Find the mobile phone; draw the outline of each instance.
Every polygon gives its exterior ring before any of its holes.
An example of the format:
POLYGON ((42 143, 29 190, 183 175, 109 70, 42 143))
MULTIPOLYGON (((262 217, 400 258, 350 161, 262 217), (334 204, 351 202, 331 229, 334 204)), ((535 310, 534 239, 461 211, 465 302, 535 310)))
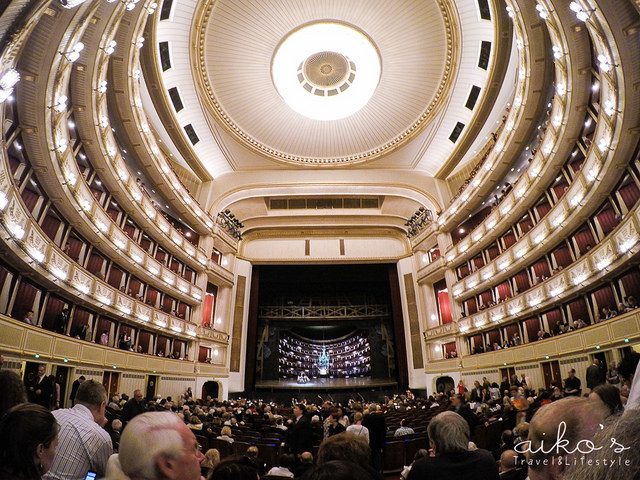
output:
POLYGON ((95 472, 90 471, 88 472, 87 473, 85 477, 85 480, 96 480, 97 473, 95 472))

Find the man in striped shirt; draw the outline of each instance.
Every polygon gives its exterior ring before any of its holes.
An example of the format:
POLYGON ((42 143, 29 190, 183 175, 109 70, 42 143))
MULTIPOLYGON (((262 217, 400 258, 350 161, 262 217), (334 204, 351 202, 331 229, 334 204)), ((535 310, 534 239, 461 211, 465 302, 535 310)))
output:
POLYGON ((104 386, 95 380, 87 380, 78 387, 75 399, 76 403, 72 409, 60 409, 53 412, 60 426, 59 441, 55 458, 50 470, 42 478, 46 480, 83 480, 89 471, 96 472, 98 478, 104 477, 108 458, 113 452, 111 437, 102 427, 106 424, 105 411, 107 396, 104 386))

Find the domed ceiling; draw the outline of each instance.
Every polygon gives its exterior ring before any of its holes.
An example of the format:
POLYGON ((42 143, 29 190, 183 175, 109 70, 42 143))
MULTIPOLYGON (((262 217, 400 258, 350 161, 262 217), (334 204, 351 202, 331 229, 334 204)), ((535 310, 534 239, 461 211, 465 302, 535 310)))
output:
POLYGON ((202 106, 237 140, 262 155, 285 163, 303 165, 339 165, 367 161, 395 149, 412 138, 428 124, 446 100, 455 76, 455 32, 451 28, 451 14, 443 3, 433 0, 404 1, 286 0, 255 1, 209 0, 199 5, 192 31, 198 57, 192 60, 202 106), (342 109, 350 101, 356 102, 350 111, 342 109))

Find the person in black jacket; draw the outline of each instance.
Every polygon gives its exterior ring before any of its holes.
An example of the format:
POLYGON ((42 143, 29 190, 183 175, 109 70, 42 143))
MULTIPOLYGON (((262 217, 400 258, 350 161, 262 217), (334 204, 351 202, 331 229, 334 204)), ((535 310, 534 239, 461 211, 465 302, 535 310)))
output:
POLYGON ((74 405, 74 402, 77 391, 81 383, 85 381, 85 376, 81 376, 73 382, 71 391, 70 396, 70 398, 72 406, 74 405))
POLYGON ((465 401, 463 395, 455 394, 451 399, 451 403, 454 408, 455 412, 465 419, 469 427, 470 432, 473 432, 477 423, 477 419, 476 415, 472 412, 470 407, 465 401))
POLYGON ((145 407, 144 398, 141 390, 138 389, 134 391, 134 396, 127 401, 124 406, 122 411, 122 415, 121 419, 123 424, 123 430, 126 426, 126 424, 136 416, 140 414, 145 412, 145 407))
POLYGON ((289 451, 294 454, 299 455, 307 451, 312 451, 313 445, 313 430, 312 430, 309 418, 305 415, 305 408, 303 404, 298 404, 294 406, 293 411, 295 418, 294 422, 288 431, 287 446, 289 451))
POLYGON ((386 439, 386 432, 387 430, 385 417, 378 405, 370 405, 370 413, 363 418, 362 425, 365 426, 369 431, 369 442, 371 450, 371 463, 374 469, 378 471, 382 471, 383 451, 386 439))
POLYGON ((45 374, 46 366, 42 364, 38 366, 38 375, 26 385, 27 388, 28 398, 31 403, 39 404, 49 410, 50 408, 51 399, 53 392, 53 386, 50 379, 45 374))
POLYGON ((587 387, 592 391, 596 386, 606 383, 606 371, 601 367, 599 359, 595 358, 594 357, 592 365, 587 368, 586 373, 586 379, 587 387))
POLYGON ((499 480, 498 468, 492 456, 487 450, 479 449, 470 451, 468 447, 470 435, 468 424, 461 416, 454 412, 448 411, 439 414, 431 420, 428 426, 428 436, 433 456, 424 457, 414 463, 406 480, 416 480, 440 478, 462 480, 499 480))

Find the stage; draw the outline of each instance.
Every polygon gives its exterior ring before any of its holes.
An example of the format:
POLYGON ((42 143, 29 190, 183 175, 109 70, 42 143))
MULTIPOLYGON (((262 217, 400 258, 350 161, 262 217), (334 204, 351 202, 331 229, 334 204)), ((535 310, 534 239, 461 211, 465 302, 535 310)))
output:
POLYGON ((319 391, 330 390, 378 389, 397 387, 397 383, 391 379, 377 379, 369 377, 352 377, 348 378, 312 378, 308 383, 299 383, 294 379, 285 379, 256 381, 255 388, 261 390, 266 389, 273 390, 315 390, 319 391))

